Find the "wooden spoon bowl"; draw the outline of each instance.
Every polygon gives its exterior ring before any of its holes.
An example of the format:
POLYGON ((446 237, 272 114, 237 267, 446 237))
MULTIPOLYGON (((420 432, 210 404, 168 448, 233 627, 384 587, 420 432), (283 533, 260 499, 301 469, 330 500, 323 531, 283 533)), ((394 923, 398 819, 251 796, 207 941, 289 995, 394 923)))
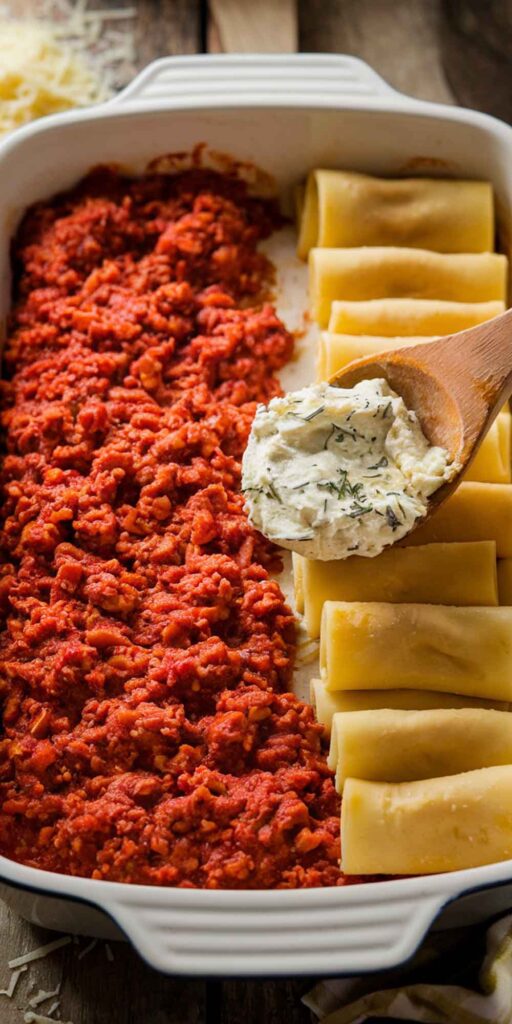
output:
MULTIPOLYGON (((499 410, 512 393, 512 309, 491 320, 464 331, 414 346, 382 353, 377 357, 367 357, 353 362, 332 377, 328 383, 342 387, 351 387, 364 379, 385 378, 393 390, 403 398, 407 408, 415 411, 423 431, 430 443, 445 448, 452 459, 458 461, 459 469, 454 478, 434 492, 429 499, 427 517, 434 513, 440 504, 456 489, 499 410)), ((424 524, 426 516, 417 522, 424 524)))

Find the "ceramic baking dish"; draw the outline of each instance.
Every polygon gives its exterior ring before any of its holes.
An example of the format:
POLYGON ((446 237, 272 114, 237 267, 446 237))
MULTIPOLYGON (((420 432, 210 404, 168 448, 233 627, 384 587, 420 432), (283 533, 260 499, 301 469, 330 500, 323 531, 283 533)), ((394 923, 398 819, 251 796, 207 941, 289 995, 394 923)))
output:
MULTIPOLYGON (((103 106, 51 117, 20 130, 0 145, 0 316, 5 317, 9 299, 9 242, 24 207, 72 184, 94 164, 114 161, 137 173, 162 152, 190 151, 199 142, 265 168, 284 193, 316 165, 391 174, 417 172, 492 179, 498 200, 503 249, 512 207, 512 128, 483 114, 414 100, 396 93, 365 64, 351 57, 326 55, 190 57, 163 59, 149 66, 122 94, 103 106)), ((505 909, 512 901, 512 861, 449 874, 356 886, 299 891, 201 891, 118 884, 43 872, 0 858, 0 894, 10 906, 31 921, 52 928, 100 936, 126 936, 149 963, 164 972, 215 976, 368 972, 395 965, 409 957, 437 918, 443 926, 469 923, 505 909)))

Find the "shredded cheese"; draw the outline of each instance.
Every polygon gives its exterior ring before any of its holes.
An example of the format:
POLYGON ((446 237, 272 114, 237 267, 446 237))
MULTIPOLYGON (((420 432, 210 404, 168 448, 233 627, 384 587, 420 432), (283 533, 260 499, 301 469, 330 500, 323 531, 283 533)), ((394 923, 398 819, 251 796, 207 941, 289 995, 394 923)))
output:
POLYGON ((3 995, 9 998, 12 998, 17 985, 19 979, 21 975, 29 968, 25 965, 12 972, 8 987, 5 989, 0 990, 0 995, 3 995))
POLYGON ((101 100, 107 94, 96 76, 81 57, 61 45, 50 28, 32 22, 2 21, 0 25, 0 37, 2 41, 2 51, 0 61, 0 136, 25 123, 39 117, 101 100))
POLYGON ((60 982, 54 990, 48 991, 41 989, 38 990, 37 994, 30 998, 28 1004, 30 1008, 35 1008, 42 1003, 59 994, 60 992, 60 982))
POLYGON ((93 938, 89 943, 84 949, 82 949, 78 955, 78 960, 83 959, 88 953, 94 949, 97 944, 97 940, 93 938))
MULTIPOLYGON (((23 1018, 25 1024, 56 1024, 55 1018, 51 1018, 47 1016, 43 1016, 35 1012, 31 1011, 26 1011, 23 1018)), ((62 1022, 62 1024, 73 1024, 73 1022, 68 1021, 66 1022, 62 1022)))
POLYGON ((71 936, 64 936, 53 941, 43 946, 37 948, 9 961, 7 966, 12 969, 19 967, 45 957, 54 951, 72 942, 71 936))
POLYGON ((131 7, 112 10, 87 10, 87 0, 79 0, 74 8, 67 0, 42 0, 38 12, 38 20, 13 20, 0 10, 0 137, 26 123, 42 116, 101 101, 109 97, 115 88, 125 83, 134 73, 133 37, 130 24, 137 11, 131 7))

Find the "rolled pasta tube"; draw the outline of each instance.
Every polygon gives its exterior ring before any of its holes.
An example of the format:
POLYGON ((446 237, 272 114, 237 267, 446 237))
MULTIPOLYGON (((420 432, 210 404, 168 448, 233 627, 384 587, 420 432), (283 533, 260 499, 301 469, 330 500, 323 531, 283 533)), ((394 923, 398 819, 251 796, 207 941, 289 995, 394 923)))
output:
POLYGON ((390 336, 427 336, 452 334, 482 323, 505 311, 505 302, 497 300, 482 302, 453 302, 431 299, 385 298, 358 302, 336 301, 332 302, 328 328, 329 332, 359 335, 390 336))
POLYGON ((318 342, 317 381, 327 380, 355 359, 378 354, 382 352, 410 346, 433 340, 433 338, 425 336, 402 337, 386 338, 388 337, 342 334, 322 331, 318 342))
POLYGON ((506 411, 499 414, 485 436, 469 468, 464 475, 464 480, 494 483, 511 483, 510 436, 510 413, 506 411))
POLYGON ((440 253, 416 248, 399 248, 392 246, 369 246, 360 248, 313 248, 309 254, 309 282, 312 315, 322 328, 327 326, 332 302, 336 300, 356 301, 400 297, 443 300, 467 303, 506 299, 508 261, 505 256, 489 252, 477 253, 440 253))
POLYGON ((303 559, 296 552, 292 552, 292 562, 294 589, 295 604, 296 610, 298 614, 303 614, 304 610, 304 599, 303 576, 303 559))
POLYGON ((342 794, 346 780, 351 777, 380 782, 403 782, 441 777, 496 765, 512 764, 512 715, 506 711, 465 708, 453 709, 445 708, 414 710, 381 708, 376 710, 337 713, 333 719, 328 766, 335 774, 335 783, 338 793, 342 794))
POLYGON ((327 690, 386 689, 390 687, 435 690, 494 700, 512 700, 512 609, 507 607, 453 607, 423 604, 390 604, 374 602, 325 602, 323 612, 320 649, 320 666, 327 690))
POLYGON ((304 183, 299 183, 293 190, 293 206, 295 214, 295 219, 299 231, 303 213, 305 198, 306 187, 304 183))
POLYGON ((312 247, 404 246, 453 253, 487 252, 494 250, 494 207, 492 186, 489 182, 424 178, 385 179, 359 173, 316 168, 308 176, 298 244, 298 254, 304 259, 312 247))
POLYGON ((404 541, 407 546, 466 541, 495 540, 498 559, 512 557, 512 484, 505 484, 464 481, 428 521, 416 528, 404 541))
POLYGON ((371 782, 352 778, 345 785, 341 816, 342 844, 342 869, 347 874, 367 874, 416 875, 465 869, 512 858, 512 765, 500 765, 435 779, 398 783, 371 782))
POLYGON ((496 606, 498 602, 495 544, 490 540, 474 543, 433 544, 422 547, 390 547, 373 559, 355 556, 340 561, 320 561, 303 559, 302 572, 305 623, 310 636, 319 637, 322 608, 325 601, 357 601, 496 606))
POLYGON ((318 722, 330 733, 334 715, 340 712, 372 711, 379 708, 417 710, 440 708, 491 708, 504 711, 510 711, 510 703, 503 701, 493 701, 451 693, 446 693, 427 690, 399 689, 374 690, 328 691, 322 679, 312 679, 310 686, 311 703, 314 707, 318 722))
POLYGON ((504 559, 499 559, 497 565, 499 603, 503 606, 512 606, 512 558, 506 558, 504 559))

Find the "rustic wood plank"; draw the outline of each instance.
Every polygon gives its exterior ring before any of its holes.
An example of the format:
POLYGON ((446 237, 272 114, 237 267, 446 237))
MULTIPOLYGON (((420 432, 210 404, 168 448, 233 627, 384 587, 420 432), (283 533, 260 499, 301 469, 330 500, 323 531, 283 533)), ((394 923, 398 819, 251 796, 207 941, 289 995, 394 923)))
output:
POLYGON ((296 52, 298 44, 297 0, 256 0, 209 0, 208 51, 213 52, 265 53, 296 52))
POLYGON ((312 985, 303 979, 289 979, 287 980, 277 980, 237 982, 224 982, 222 989, 222 1002, 218 1019, 208 1020, 207 1024, 234 1024, 240 1022, 247 1024, 307 1024, 313 1019, 310 1012, 301 1002, 301 997, 312 985))
POLYGON ((137 62, 139 69, 159 56, 198 53, 201 49, 201 0, 138 0, 136 5, 138 10, 135 32, 135 46, 137 62))
POLYGON ((473 107, 512 122, 512 0, 488 0, 485 4, 478 0, 442 0, 440 30, 441 54, 445 73, 457 101, 464 105, 473 107))
POLYGON ((301 50, 336 52, 356 55, 369 63, 395 88, 421 98, 449 103, 453 98, 443 70, 438 43, 439 13, 439 0, 299 0, 299 45, 301 50))

